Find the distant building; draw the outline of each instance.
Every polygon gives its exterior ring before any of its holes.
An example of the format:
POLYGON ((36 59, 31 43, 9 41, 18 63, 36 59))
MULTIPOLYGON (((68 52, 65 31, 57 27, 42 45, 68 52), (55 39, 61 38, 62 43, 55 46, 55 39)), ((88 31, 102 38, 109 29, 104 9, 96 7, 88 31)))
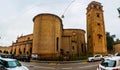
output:
POLYGON ((32 51, 33 38, 33 34, 28 34, 30 35, 22 36, 18 37, 16 41, 17 42, 13 42, 11 48, 11 53, 17 56, 20 55, 31 55, 32 51))
POLYGON ((11 47, 5 46, 0 46, 0 53, 10 53, 11 51, 11 47))
POLYGON ((99 54, 106 55, 107 53, 107 47, 106 40, 105 29, 104 20, 103 9, 103 5, 102 7, 101 3, 94 1, 93 1, 88 5, 87 10, 86 16, 87 20, 87 52, 88 56, 94 55, 95 54, 99 54))
POLYGON ((120 53, 120 42, 118 42, 114 44, 114 53, 120 53))

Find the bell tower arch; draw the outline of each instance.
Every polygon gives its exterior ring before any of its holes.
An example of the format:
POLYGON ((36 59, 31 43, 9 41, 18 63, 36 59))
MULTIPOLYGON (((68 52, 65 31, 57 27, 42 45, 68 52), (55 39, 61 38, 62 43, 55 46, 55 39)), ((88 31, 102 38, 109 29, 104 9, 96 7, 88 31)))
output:
POLYGON ((105 31, 104 19, 103 10, 103 5, 102 7, 101 3, 94 1, 93 1, 88 5, 87 10, 86 16, 87 20, 87 50, 88 56, 90 56, 96 54, 100 54, 104 55, 107 54, 106 36, 105 31))

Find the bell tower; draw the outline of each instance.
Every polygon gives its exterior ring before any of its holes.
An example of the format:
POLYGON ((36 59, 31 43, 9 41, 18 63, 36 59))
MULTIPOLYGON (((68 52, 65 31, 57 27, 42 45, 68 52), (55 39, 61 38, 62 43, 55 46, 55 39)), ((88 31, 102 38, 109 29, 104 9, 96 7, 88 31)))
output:
POLYGON ((101 4, 101 3, 94 1, 93 1, 88 5, 87 10, 86 16, 87 20, 87 50, 88 56, 90 56, 96 54, 100 54, 104 55, 107 54, 107 49, 106 40, 105 27, 104 22, 103 7, 101 4))

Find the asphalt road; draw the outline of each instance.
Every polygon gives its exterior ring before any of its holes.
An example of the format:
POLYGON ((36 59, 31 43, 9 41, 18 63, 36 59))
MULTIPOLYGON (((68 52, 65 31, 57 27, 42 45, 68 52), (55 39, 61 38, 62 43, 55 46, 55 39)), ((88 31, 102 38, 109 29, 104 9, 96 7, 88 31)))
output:
POLYGON ((30 69, 28 70, 96 70, 97 67, 100 62, 93 62, 89 63, 87 62, 83 62, 69 63, 54 63, 56 62, 52 63, 53 62, 49 63, 45 63, 33 62, 21 62, 23 66, 24 65, 30 69))

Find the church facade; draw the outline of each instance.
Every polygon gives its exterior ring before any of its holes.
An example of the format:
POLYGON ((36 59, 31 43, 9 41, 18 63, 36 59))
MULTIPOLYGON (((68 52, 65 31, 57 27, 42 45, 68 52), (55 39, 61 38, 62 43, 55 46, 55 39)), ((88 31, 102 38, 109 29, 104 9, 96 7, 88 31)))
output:
POLYGON ((57 16, 53 14, 43 13, 45 14, 40 14, 34 17, 33 19, 34 25, 33 34, 30 34, 18 37, 16 41, 17 42, 13 42, 11 47, 11 51, 8 52, 17 56, 24 55, 28 55, 32 56, 33 55, 37 55, 39 59, 43 59, 45 58, 52 59, 62 56, 77 56, 86 55, 86 51, 85 36, 85 31, 81 29, 63 29, 62 19, 57 16))

